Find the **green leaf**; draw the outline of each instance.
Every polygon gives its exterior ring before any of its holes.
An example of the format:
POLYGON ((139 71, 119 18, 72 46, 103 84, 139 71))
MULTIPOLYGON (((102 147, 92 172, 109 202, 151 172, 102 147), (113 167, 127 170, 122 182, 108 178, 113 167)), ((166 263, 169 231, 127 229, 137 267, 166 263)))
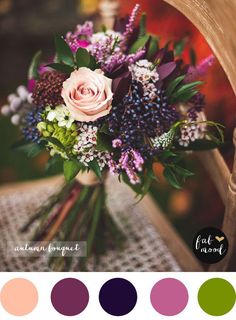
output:
POLYGON ((77 67, 88 67, 90 63, 90 55, 88 51, 86 49, 82 48, 78 48, 77 52, 76 53, 76 63, 77 67))
POLYGON ((106 124, 103 124, 100 130, 99 131, 99 132, 104 133, 108 135, 109 135, 109 128, 108 124, 104 123, 106 124))
POLYGON ((36 52, 32 59, 28 72, 28 79, 37 79, 39 78, 38 69, 40 64, 42 53, 42 51, 37 51, 39 52, 36 52))
POLYGON ((146 18, 147 16, 145 12, 143 12, 140 19, 139 28, 139 36, 137 37, 141 38, 145 36, 146 34, 146 18))
POLYGON ((177 78, 170 82, 170 83, 167 88, 166 92, 169 97, 171 96, 171 95, 174 91, 178 84, 182 82, 185 77, 185 75, 184 75, 177 77, 177 78))
POLYGON ((170 45, 172 42, 172 40, 169 40, 164 46, 165 51, 166 50, 169 50, 170 45))
POLYGON ((52 64, 48 64, 47 66, 52 68, 58 71, 63 73, 68 74, 70 75, 74 70, 74 68, 70 66, 64 64, 58 63, 50 63, 52 64))
POLYGON ((89 168, 96 174, 99 179, 103 178, 102 177, 102 173, 99 165, 96 159, 93 160, 88 163, 89 168))
POLYGON ((130 182, 130 181, 126 173, 124 172, 122 172, 122 178, 125 183, 138 195, 142 195, 143 192, 141 183, 139 184, 135 184, 135 185, 131 183, 130 182))
POLYGON ((177 56, 181 56, 185 47, 185 43, 186 43, 185 39, 181 39, 181 40, 174 42, 174 55, 177 56))
POLYGON ((190 61, 191 65, 195 66, 196 64, 196 59, 197 61, 196 54, 196 53, 194 49, 192 47, 189 52, 190 61))
POLYGON ((98 132, 97 135, 97 139, 96 150, 101 151, 112 151, 112 140, 110 136, 101 132, 98 132))
POLYGON ((172 186, 177 189, 181 189, 181 185, 179 181, 177 176, 172 168, 168 166, 166 166, 163 173, 165 177, 170 184, 172 186))
POLYGON ((98 64, 96 60, 91 54, 90 56, 90 62, 88 68, 92 70, 99 69, 100 67, 99 62, 98 64))
POLYGON ((74 66, 74 57, 72 52, 69 46, 63 38, 63 37, 56 35, 54 39, 55 42, 56 52, 57 61, 62 62, 71 66, 74 66))
POLYGON ((217 148, 222 144, 220 144, 217 142, 210 140, 204 139, 200 139, 192 142, 186 147, 177 145, 176 148, 178 148, 178 150, 199 151, 204 151, 213 149, 217 148))
POLYGON ((57 139, 53 137, 44 137, 40 139, 42 140, 40 141, 46 141, 51 143, 55 145, 59 148, 63 150, 65 150, 65 148, 63 144, 57 139))
POLYGON ((29 157, 34 157, 41 153, 43 149, 41 145, 37 143, 29 142, 24 141, 26 140, 21 140, 12 145, 12 149, 15 151, 21 152, 26 154, 29 157))
POLYGON ((147 59, 151 59, 155 54, 158 51, 159 47, 159 37, 155 36, 151 36, 151 39, 147 54, 147 59))
POLYGON ((76 176, 82 168, 83 166, 77 159, 73 159, 71 160, 65 160, 63 166, 64 175, 67 182, 68 182, 75 178, 76 176))
POLYGON ((198 93, 198 90, 194 90, 194 91, 183 92, 182 94, 177 95, 173 95, 170 100, 171 103, 181 102, 185 102, 189 101, 192 97, 198 93))
POLYGON ((45 170, 45 171, 49 173, 54 172, 54 169, 56 169, 60 167, 61 168, 63 163, 63 159, 59 155, 55 155, 55 156, 49 158, 49 159, 46 165, 45 170))
POLYGON ((135 53, 139 50, 137 49, 140 49, 144 48, 144 47, 148 41, 150 36, 147 33, 146 35, 140 38, 136 41, 135 42, 131 47, 129 51, 130 54, 135 53))
POLYGON ((103 189, 101 189, 95 201, 94 211, 93 213, 91 226, 87 239, 87 256, 89 257, 93 248, 99 223, 101 218, 101 214, 102 214, 105 201, 105 193, 103 189))
POLYGON ((107 28, 105 24, 102 24, 101 29, 101 30, 104 34, 105 32, 106 34, 107 28))
POLYGON ((181 94, 184 92, 187 92, 193 89, 197 86, 203 84, 203 82, 201 81, 198 81, 194 82, 182 85, 178 90, 177 89, 176 95, 181 94))
POLYGON ((194 176, 194 173, 184 168, 177 165, 174 165, 173 170, 179 175, 183 177, 187 177, 194 176))

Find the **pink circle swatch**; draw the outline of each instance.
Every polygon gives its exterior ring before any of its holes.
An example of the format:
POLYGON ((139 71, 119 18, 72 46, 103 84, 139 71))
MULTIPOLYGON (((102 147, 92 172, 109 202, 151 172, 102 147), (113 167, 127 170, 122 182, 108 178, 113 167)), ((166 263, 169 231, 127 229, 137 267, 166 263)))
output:
POLYGON ((38 294, 37 290, 31 281, 23 278, 16 278, 7 282, 4 286, 1 291, 0 299, 3 307, 9 313, 16 316, 23 316, 28 314, 32 312, 36 306, 38 302, 38 294))
POLYGON ((171 278, 167 278, 161 280, 154 285, 151 292, 151 302, 154 309, 159 313, 165 316, 173 316, 178 314, 182 312, 185 308, 188 302, 188 291, 183 283, 176 279, 171 278))

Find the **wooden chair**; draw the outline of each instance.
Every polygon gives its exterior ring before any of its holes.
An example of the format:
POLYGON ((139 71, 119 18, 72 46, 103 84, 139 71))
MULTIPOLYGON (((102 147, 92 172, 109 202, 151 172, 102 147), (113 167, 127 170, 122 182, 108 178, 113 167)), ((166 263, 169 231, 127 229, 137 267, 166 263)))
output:
MULTIPOLYGON (((204 35, 211 46, 222 65, 236 93, 236 69, 234 69, 236 61, 236 57, 234 56, 236 43, 233 40, 232 30, 236 30, 236 22, 234 18, 236 11, 236 0, 231 0, 163 0, 174 6, 190 19, 204 35), (222 50, 222 43, 224 43, 224 50, 222 50), (222 2, 227 3, 224 7, 222 2)), ((209 173, 221 197, 226 209, 224 218, 223 229, 229 240, 229 252, 225 259, 210 268, 210 271, 226 271, 235 248, 236 232, 236 153, 232 174, 228 169, 221 155, 217 149, 212 151, 202 152, 197 153, 197 157, 201 160, 206 169, 209 173)), ((152 223, 171 254, 176 260, 182 271, 203 271, 202 266, 193 255, 184 242, 165 217, 162 211, 156 205, 153 201, 150 196, 146 196, 143 200, 141 204, 142 211, 152 223)), ((61 181, 61 177, 55 177, 47 180, 32 182, 7 185, 0 188, 0 198, 24 190, 30 190, 42 186, 56 185, 61 181)), ((100 10, 103 21, 110 27, 119 9, 119 4, 117 0, 102 0, 100 3, 100 10)), ((234 144, 236 148, 236 129, 234 132, 234 144)))

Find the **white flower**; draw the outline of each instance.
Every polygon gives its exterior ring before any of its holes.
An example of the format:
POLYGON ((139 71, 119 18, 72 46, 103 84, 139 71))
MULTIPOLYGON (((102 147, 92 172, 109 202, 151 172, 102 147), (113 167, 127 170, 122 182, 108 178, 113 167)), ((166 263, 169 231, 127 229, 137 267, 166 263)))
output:
POLYGON ((108 30, 105 32, 100 32, 94 33, 90 39, 92 45, 99 42, 103 42, 106 41, 107 37, 112 37, 113 40, 116 41, 120 42, 122 39, 123 38, 121 33, 113 31, 114 30, 108 30))
POLYGON ((74 118, 71 115, 68 109, 64 105, 60 105, 53 109, 52 109, 49 107, 46 108, 46 111, 48 111, 47 118, 47 120, 52 121, 56 120, 58 122, 58 126, 63 127, 70 128, 73 122, 74 122, 74 118))

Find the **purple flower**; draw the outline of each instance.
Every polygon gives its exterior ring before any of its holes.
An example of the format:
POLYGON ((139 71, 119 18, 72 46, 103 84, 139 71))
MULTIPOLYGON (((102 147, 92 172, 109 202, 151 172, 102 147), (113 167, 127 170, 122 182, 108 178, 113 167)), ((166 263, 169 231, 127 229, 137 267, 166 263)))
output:
POLYGON ((210 67, 212 66, 215 60, 215 59, 214 55, 209 55, 209 56, 201 61, 200 62, 196 67, 192 66, 189 67, 187 74, 184 80, 187 83, 191 82, 205 75, 210 67))
POLYGON ((123 35, 123 39, 121 43, 121 47, 125 48, 128 41, 130 37, 134 31, 135 26, 135 22, 139 12, 140 6, 140 4, 136 4, 133 10, 132 11, 127 24, 126 23, 125 31, 123 35))
MULTIPOLYGON (((126 173, 129 179, 131 184, 135 184, 140 183, 140 179, 137 173, 138 172, 142 171, 143 163, 144 165, 144 160, 139 152, 131 148, 121 152, 121 155, 119 160, 117 164, 113 159, 109 159, 108 165, 111 173, 113 174, 118 173, 123 169, 126 173)), ((114 145, 121 142, 121 140, 120 139, 117 139, 113 140, 114 145)))

